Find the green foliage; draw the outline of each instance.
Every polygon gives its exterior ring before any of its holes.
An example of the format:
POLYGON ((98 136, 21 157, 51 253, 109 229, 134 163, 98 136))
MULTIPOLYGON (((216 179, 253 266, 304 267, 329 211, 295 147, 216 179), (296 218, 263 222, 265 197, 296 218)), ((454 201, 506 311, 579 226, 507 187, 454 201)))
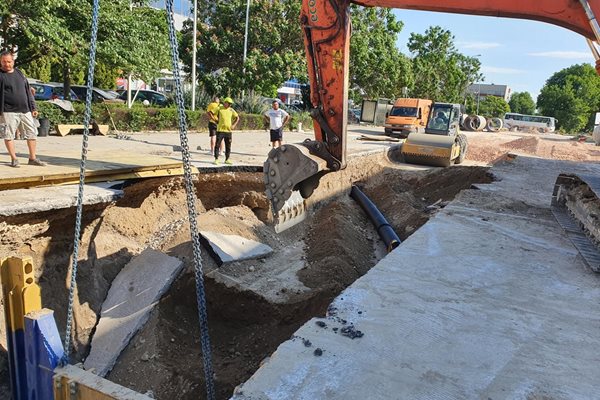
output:
MULTIPOLYGON (((170 107, 163 108, 147 107, 136 103, 131 109, 119 104, 100 104, 92 104, 92 118, 100 124, 107 124, 112 128, 113 120, 117 129, 123 131, 159 131, 164 130, 173 131, 179 129, 178 114, 176 108, 170 107)), ((52 126, 59 124, 82 124, 86 105, 82 103, 73 103, 75 112, 67 112, 49 102, 37 102, 40 118, 48 118, 52 126)), ((241 118, 236 130, 248 131, 265 129, 263 114, 251 114, 238 111, 241 118)), ((189 130, 207 131, 208 119, 203 108, 195 111, 186 110, 186 117, 187 125, 189 130)), ((297 129, 297 122, 302 122, 304 128, 308 129, 312 128, 312 120, 308 113, 297 113, 291 116, 290 128, 297 129)))
POLYGON ((512 94, 510 99, 509 104, 511 112, 530 115, 534 114, 536 106, 529 92, 516 92, 512 94))
POLYGON ((464 100, 465 112, 468 114, 477 114, 477 102, 476 95, 472 93, 466 93, 464 100))
POLYGON ((479 110, 479 115, 487 117, 502 117, 506 113, 510 111, 509 105, 503 98, 495 96, 487 96, 480 101, 479 110))
POLYGON ((593 129, 593 116, 600 106, 600 78, 590 64, 578 64, 564 69, 556 73, 549 78, 538 97, 537 104, 539 111, 543 115, 557 118, 557 128, 569 133, 574 133, 593 129))
MULTIPOLYGON (((84 83, 87 69, 90 37, 91 11, 91 2, 86 0, 5 0, 0 3, 0 40, 5 48, 19 50, 17 64, 28 70, 37 71, 36 60, 45 59, 55 65, 51 77, 54 81, 62 81, 63 74, 72 74, 73 83, 84 83)), ((100 21, 98 35, 97 62, 102 64, 99 81, 106 82, 108 71, 122 70, 148 81, 158 76, 160 69, 169 66, 169 48, 165 12, 148 7, 149 0, 135 2, 141 7, 129 8, 130 4, 129 0, 102 0, 100 10, 100 21)))
POLYGON ((94 86, 99 88, 108 89, 116 89, 116 80, 120 75, 120 71, 118 68, 112 67, 102 62, 98 62, 95 67, 94 80, 94 86))
MULTIPOLYGON (((205 110, 208 105, 212 100, 211 96, 201 87, 197 86, 196 89, 196 98, 195 100, 196 110, 205 110)), ((184 98, 184 104, 187 109, 191 108, 192 90, 185 90, 183 94, 184 98)), ((169 96, 170 104, 175 104, 174 96, 169 96)))
POLYGON ((313 120, 308 112, 301 112, 297 113, 291 114, 291 119, 289 123, 289 128, 292 130, 296 130, 298 127, 298 123, 302 123, 303 130, 306 129, 313 129, 313 120))
POLYGON ((253 92, 249 92, 251 93, 245 94, 237 103, 236 101, 235 107, 238 112, 243 112, 251 114, 257 114, 262 115, 270 106, 270 104, 265 104, 262 100, 262 96, 257 95, 253 92))
POLYGON ((481 64, 477 58, 466 56, 458 52, 454 44, 454 37, 451 32, 438 26, 428 28, 423 35, 414 33, 411 34, 408 43, 408 47, 413 56, 412 63, 412 69, 414 77, 414 85, 410 93, 411 97, 426 98, 438 101, 462 103, 464 99, 464 94, 468 85, 483 78, 479 71, 481 64))
POLYGON ((29 78, 38 79, 42 81, 47 82, 51 80, 51 59, 48 57, 43 57, 29 63, 25 68, 22 68, 22 72, 29 78))
MULTIPOLYGON (((266 96, 274 96, 278 87, 288 78, 306 79, 306 70, 303 43, 298 18, 301 2, 296 0, 255 0, 251 2, 247 58, 244 66, 243 57, 246 4, 246 0, 218 0, 211 3, 209 7, 201 7, 199 15, 197 51, 198 78, 209 94, 236 97, 244 90, 250 90, 266 96)), ((188 72, 191 70, 192 40, 192 22, 186 22, 183 27, 180 45, 180 54, 188 72)))
POLYGON ((413 83, 410 60, 398 50, 395 44, 403 25, 395 16, 389 8, 366 7, 351 5, 352 35, 350 45, 350 90, 349 97, 359 104, 363 97, 372 98, 381 97, 395 99, 401 95, 403 87, 411 87, 413 83))
POLYGON ((45 118, 50 120, 51 125, 62 124, 66 123, 69 119, 69 113, 63 110, 59 107, 54 105, 54 104, 42 101, 38 101, 40 102, 36 102, 36 106, 39 113, 39 118, 45 118))

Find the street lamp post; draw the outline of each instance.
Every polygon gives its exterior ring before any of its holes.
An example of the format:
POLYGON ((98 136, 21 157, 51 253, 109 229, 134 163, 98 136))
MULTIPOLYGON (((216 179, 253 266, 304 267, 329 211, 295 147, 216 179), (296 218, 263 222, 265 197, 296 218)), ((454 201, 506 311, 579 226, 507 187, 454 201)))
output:
POLYGON ((481 83, 478 83, 478 87, 477 100, 476 113, 478 116, 479 110, 480 95, 481 87, 481 83))
MULTIPOLYGON (((243 61, 243 79, 244 85, 246 81, 245 76, 245 64, 247 56, 247 49, 248 37, 249 23, 250 1, 251 0, 247 0, 246 16, 245 33, 244 40, 243 61)), ((244 89, 242 89, 242 96, 244 96, 244 89)))
POLYGON ((196 68, 197 46, 197 0, 194 0, 193 26, 193 43, 192 66, 192 90, 191 107, 192 111, 195 111, 196 95, 196 68))

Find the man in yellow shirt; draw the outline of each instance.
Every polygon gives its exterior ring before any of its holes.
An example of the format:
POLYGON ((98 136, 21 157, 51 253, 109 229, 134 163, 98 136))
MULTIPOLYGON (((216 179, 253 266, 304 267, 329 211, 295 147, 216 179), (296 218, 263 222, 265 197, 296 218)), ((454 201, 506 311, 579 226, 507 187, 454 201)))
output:
MULTIPOLYGON (((218 96, 214 96, 211 103, 209 103, 206 110, 209 121, 208 126, 210 140, 210 144, 211 154, 214 154, 215 149, 217 128, 218 116, 217 116, 219 108, 221 107, 220 101, 218 96)), ((221 145, 220 151, 222 152, 223 149, 221 145)))
POLYGON ((214 151, 214 155, 215 159, 214 164, 219 165, 219 148, 223 140, 225 141, 225 163, 230 165, 232 163, 229 159, 231 151, 232 135, 232 131, 239 121, 239 117, 236 111, 231 107, 233 100, 229 97, 223 99, 224 106, 218 109, 217 118, 217 126, 216 143, 214 151))

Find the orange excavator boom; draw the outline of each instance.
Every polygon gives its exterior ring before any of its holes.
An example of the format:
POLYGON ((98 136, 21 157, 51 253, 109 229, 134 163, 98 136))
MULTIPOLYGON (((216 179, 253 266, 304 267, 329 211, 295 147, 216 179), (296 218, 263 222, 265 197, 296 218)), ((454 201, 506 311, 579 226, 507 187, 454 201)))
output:
MULTIPOLYGON (((274 212, 279 222, 295 218, 302 208, 298 195, 293 202, 293 211, 286 210, 286 202, 297 191, 306 199, 311 195, 323 174, 345 168, 346 162, 346 134, 348 103, 349 57, 351 26, 349 8, 351 3, 369 7, 374 6, 429 11, 537 20, 560 26, 581 34, 586 38, 597 60, 600 56, 593 42, 600 38, 600 28, 595 17, 600 11, 600 0, 376 0, 303 0, 300 20, 303 31, 311 93, 311 115, 314 121, 315 140, 307 140, 300 145, 285 145, 271 151, 264 165, 266 193, 272 204, 274 212)), ((598 61, 596 70, 600 70, 598 61)))

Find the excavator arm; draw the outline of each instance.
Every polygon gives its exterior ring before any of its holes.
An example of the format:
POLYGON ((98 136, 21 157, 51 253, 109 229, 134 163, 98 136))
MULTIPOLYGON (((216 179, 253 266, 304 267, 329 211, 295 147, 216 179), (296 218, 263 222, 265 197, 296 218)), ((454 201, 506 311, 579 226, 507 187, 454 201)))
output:
MULTIPOLYGON (((600 0, 390 0, 303 0, 300 21, 303 31, 311 93, 311 115, 314 121, 315 140, 308 140, 298 145, 286 145, 271 150, 264 165, 266 193, 271 203, 278 222, 288 226, 290 220, 297 219, 303 211, 303 200, 311 195, 323 174, 346 168, 346 137, 348 97, 349 54, 351 27, 349 8, 351 3, 369 7, 375 6, 430 11, 537 20, 564 27, 586 37, 596 59, 600 58, 594 43, 600 36, 600 29, 594 16, 600 14, 600 0)), ((600 61, 596 69, 600 72, 600 61)))

